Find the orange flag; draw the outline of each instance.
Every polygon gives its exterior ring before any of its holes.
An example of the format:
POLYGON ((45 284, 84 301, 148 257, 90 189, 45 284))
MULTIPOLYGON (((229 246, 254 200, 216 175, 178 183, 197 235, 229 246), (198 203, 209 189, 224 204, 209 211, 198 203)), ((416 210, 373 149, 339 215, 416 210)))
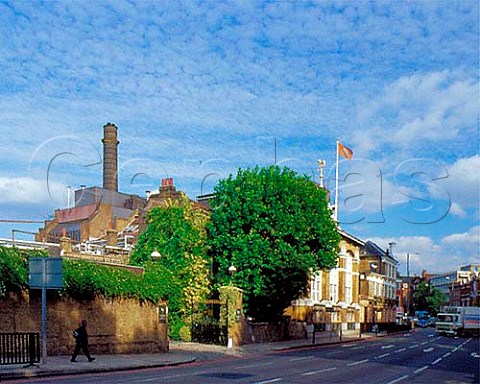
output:
POLYGON ((347 147, 338 142, 338 154, 343 157, 348 159, 352 159, 353 155, 353 151, 347 147))

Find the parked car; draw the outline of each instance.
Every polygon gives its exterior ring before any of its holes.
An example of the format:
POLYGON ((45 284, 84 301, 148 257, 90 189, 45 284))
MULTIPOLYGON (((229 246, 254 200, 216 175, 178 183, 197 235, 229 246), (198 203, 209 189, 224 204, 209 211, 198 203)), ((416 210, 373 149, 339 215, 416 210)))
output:
POLYGON ((416 311, 415 316, 416 314, 416 320, 415 322, 417 326, 424 328, 429 326, 430 324, 430 314, 426 311, 416 311))

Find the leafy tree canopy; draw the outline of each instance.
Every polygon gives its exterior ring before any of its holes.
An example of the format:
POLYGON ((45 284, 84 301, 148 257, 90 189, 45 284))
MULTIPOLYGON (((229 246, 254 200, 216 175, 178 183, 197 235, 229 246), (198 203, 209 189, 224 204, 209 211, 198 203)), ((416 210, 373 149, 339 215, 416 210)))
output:
POLYGON ((213 209, 208 227, 208 242, 214 262, 214 270, 217 287, 229 283, 228 268, 232 264, 238 269, 233 277, 235 284, 244 290, 244 296, 247 313, 258 320, 275 320, 292 301, 305 293, 309 275, 312 270, 335 267, 337 260, 339 236, 327 204, 326 192, 314 184, 308 177, 298 175, 294 171, 276 166, 239 170, 237 175, 220 181, 215 190, 216 197, 212 204, 213 209))
POLYGON ((416 287, 414 294, 414 302, 415 310, 417 311, 421 310, 428 311, 430 315, 435 316, 438 312, 442 303, 445 301, 445 296, 439 289, 430 287, 428 283, 422 280, 416 287))

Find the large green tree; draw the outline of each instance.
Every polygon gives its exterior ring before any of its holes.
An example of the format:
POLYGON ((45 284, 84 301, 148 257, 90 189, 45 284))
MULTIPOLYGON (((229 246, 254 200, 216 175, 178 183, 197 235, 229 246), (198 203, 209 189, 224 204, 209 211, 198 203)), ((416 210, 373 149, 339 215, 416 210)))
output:
POLYGON ((189 328, 188 323, 192 306, 206 297, 209 292, 209 273, 210 269, 205 246, 205 226, 208 220, 208 215, 205 211, 194 208, 191 202, 185 196, 179 200, 169 200, 165 206, 157 207, 150 211, 147 217, 147 228, 140 236, 136 246, 131 256, 131 263, 137 265, 145 266, 144 287, 163 285, 164 298, 168 300, 169 312, 170 335, 174 337, 186 337, 189 328), (151 255, 155 250, 162 256, 157 260, 152 260, 151 255), (178 334, 183 331, 183 335, 178 334))
POLYGON ((270 167, 239 170, 237 175, 220 181, 216 188, 208 230, 207 242, 213 259, 214 278, 217 286, 228 284, 232 278, 236 286, 244 289, 244 297, 247 314, 258 320, 275 320, 292 301, 305 293, 310 273, 321 268, 329 269, 335 266, 337 261, 339 237, 336 226, 327 205, 326 192, 313 183, 308 177, 299 175, 290 169, 271 165, 270 167), (229 276, 228 269, 232 264, 237 270, 234 276, 229 276))
POLYGON ((422 310, 430 312, 428 314, 435 316, 438 312, 442 303, 445 301, 445 296, 440 290, 436 288, 432 288, 427 282, 423 281, 416 286, 414 294, 414 306, 416 311, 422 310))

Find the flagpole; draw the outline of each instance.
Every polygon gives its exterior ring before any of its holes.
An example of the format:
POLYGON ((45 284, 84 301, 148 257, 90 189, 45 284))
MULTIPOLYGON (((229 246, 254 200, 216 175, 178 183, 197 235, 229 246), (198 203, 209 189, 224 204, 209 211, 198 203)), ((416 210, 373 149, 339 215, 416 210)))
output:
POLYGON ((335 199, 334 208, 335 206, 334 217, 335 221, 338 222, 338 194, 339 174, 339 141, 337 138, 336 145, 336 165, 335 186, 335 199))

